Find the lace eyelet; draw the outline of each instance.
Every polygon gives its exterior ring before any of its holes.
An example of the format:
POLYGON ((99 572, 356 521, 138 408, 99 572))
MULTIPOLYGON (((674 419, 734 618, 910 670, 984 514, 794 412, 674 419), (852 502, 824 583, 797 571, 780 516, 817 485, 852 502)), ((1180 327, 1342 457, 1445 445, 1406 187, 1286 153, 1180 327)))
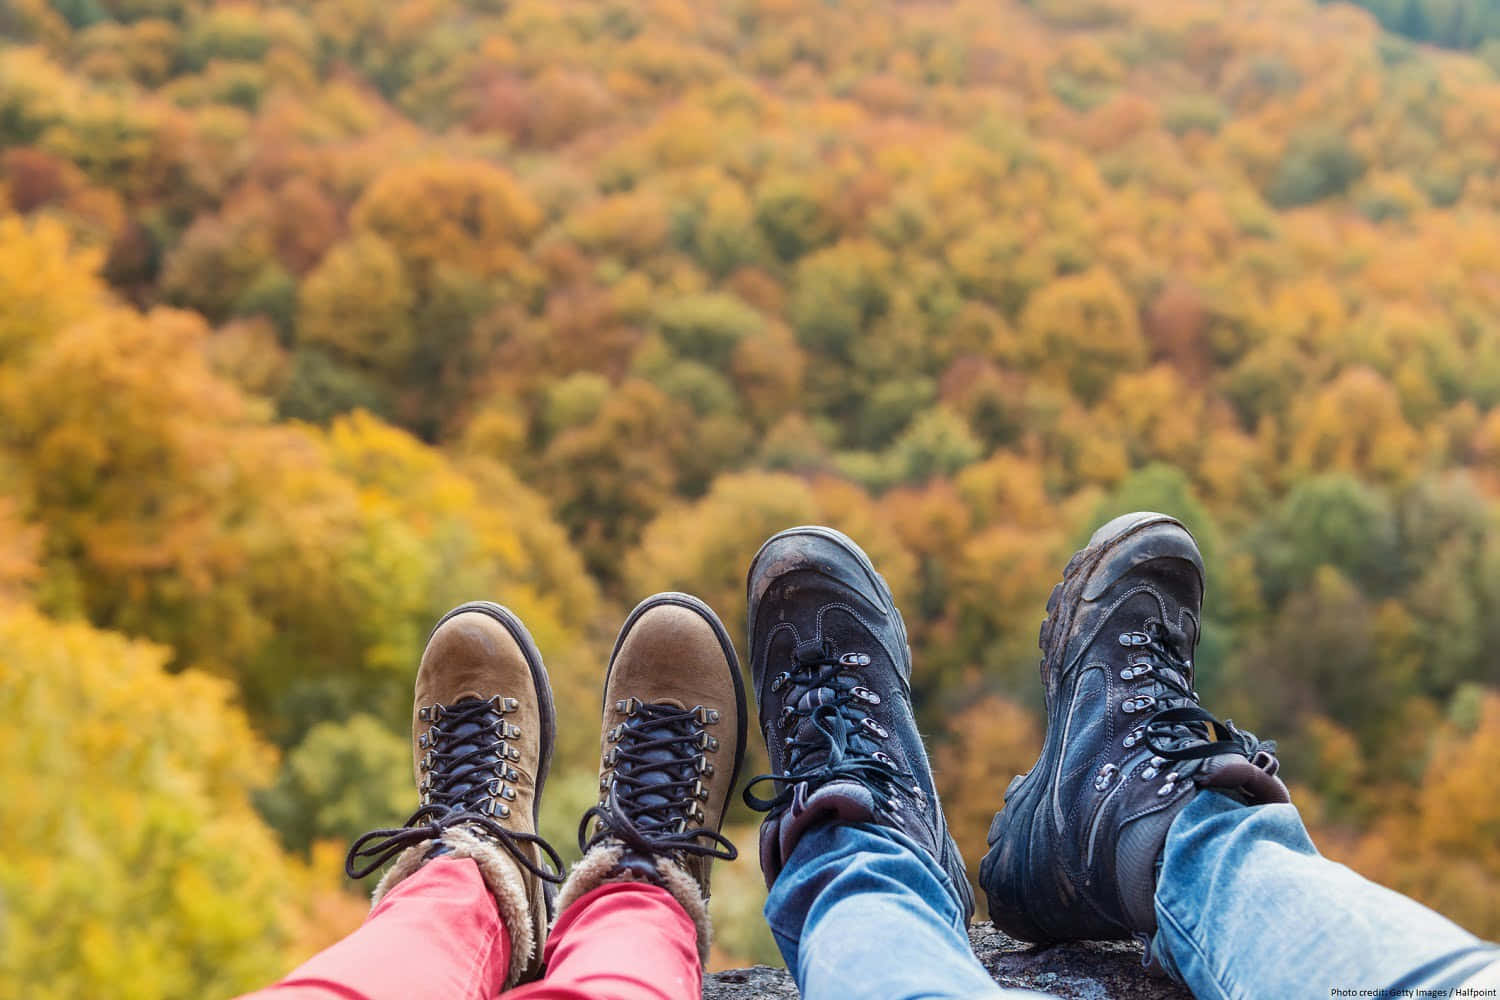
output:
POLYGON ((889 736, 889 732, 880 724, 868 716, 861 719, 860 725, 865 729, 874 734, 877 738, 884 739, 889 736))
POLYGON ((877 705, 881 703, 881 697, 873 691, 863 686, 857 686, 850 690, 850 695, 870 705, 877 705))
POLYGON ((886 766, 894 769, 896 765, 893 759, 882 751, 875 751, 872 755, 873 759, 886 766))
POLYGON ((1096 775, 1093 783, 1096 791, 1104 791, 1110 784, 1113 780, 1118 770, 1117 766, 1112 763, 1105 763, 1096 775))
POLYGON ((790 680, 790 672, 781 672, 774 677, 771 684, 771 690, 778 693, 790 680))
POLYGON ((847 653, 840 656, 839 661, 840 665, 848 667, 861 667, 868 666, 871 662, 871 657, 863 653, 847 653))

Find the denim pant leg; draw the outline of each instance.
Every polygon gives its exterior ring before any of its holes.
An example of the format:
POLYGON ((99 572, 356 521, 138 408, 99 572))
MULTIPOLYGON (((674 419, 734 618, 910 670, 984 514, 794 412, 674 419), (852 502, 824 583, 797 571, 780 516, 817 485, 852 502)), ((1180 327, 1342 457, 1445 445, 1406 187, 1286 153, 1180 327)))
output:
POLYGON ((828 823, 805 832, 772 888, 764 910, 771 930, 805 1000, 915 1000, 919 998, 980 998, 987 1000, 1020 1000, 1044 996, 1030 991, 1000 990, 972 953, 965 924, 946 877, 929 856, 899 832, 875 825, 828 823))
POLYGON ((1327 1000, 1341 995, 1336 990, 1394 990, 1385 996, 1419 996, 1416 990, 1500 985, 1500 947, 1480 940, 1434 912, 1319 855, 1292 805, 1241 806, 1216 793, 1199 794, 1175 819, 1168 834, 1155 902, 1159 926, 1152 949, 1189 987, 1199 1000, 1327 1000))

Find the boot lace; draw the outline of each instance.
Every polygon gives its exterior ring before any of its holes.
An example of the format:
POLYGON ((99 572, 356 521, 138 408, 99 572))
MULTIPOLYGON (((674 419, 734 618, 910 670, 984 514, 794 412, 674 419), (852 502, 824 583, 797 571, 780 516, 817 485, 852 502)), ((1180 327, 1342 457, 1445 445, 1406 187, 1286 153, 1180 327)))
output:
POLYGON ((628 717, 607 734, 607 740, 615 745, 605 753, 606 772, 600 781, 604 798, 583 815, 579 828, 579 848, 584 852, 605 841, 614 840, 641 854, 696 855, 731 861, 738 857, 736 848, 725 836, 702 825, 707 820, 701 804, 709 799, 710 791, 704 779, 713 775, 714 767, 707 755, 720 745, 704 728, 719 722, 720 712, 699 706, 689 709, 662 703, 646 703, 633 697, 617 702, 615 707, 628 717))
POLYGON ((497 695, 487 700, 465 699, 454 705, 421 706, 417 717, 433 724, 418 740, 418 746, 427 752, 420 763, 422 803, 401 827, 367 832, 352 844, 345 862, 346 875, 355 880, 369 875, 405 849, 424 842, 440 840, 446 830, 462 824, 490 838, 512 855, 520 866, 547 883, 561 884, 562 858, 541 836, 507 828, 500 821, 510 819, 519 773, 511 765, 521 759, 520 749, 511 743, 523 733, 504 717, 519 708, 518 700, 497 695), (535 845, 551 864, 551 871, 533 861, 526 845, 535 845))
POLYGON ((1231 720, 1221 720, 1200 706, 1198 692, 1192 688, 1193 664, 1181 652, 1182 640, 1161 622, 1150 621, 1143 630, 1121 633, 1118 642, 1134 651, 1119 674, 1123 680, 1143 680, 1149 691, 1127 698, 1122 707, 1127 714, 1156 709, 1144 722, 1124 736, 1124 745, 1127 749, 1143 743, 1155 755, 1141 776, 1150 779, 1169 761, 1181 762, 1167 776, 1167 789, 1182 777, 1200 768, 1205 760, 1227 753, 1242 755, 1269 774, 1277 773, 1276 742, 1258 739, 1253 733, 1237 728, 1231 720))
POLYGON ((743 799, 755 811, 768 812, 790 803, 798 784, 822 785, 837 780, 850 780, 865 786, 881 801, 897 808, 896 790, 914 778, 880 748, 890 733, 867 713, 867 708, 879 704, 882 696, 862 685, 857 672, 871 663, 870 655, 858 652, 840 653, 826 642, 814 649, 797 652, 790 669, 773 677, 771 691, 784 692, 782 708, 776 724, 779 730, 790 731, 782 740, 788 754, 784 772, 758 775, 744 788, 743 799), (782 786, 771 799, 758 796, 752 790, 766 780, 782 786))

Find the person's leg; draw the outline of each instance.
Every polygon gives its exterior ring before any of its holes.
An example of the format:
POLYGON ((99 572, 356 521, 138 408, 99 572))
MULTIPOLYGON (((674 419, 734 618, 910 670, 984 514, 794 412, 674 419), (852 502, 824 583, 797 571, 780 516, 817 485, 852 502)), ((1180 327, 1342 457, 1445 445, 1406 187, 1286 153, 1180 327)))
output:
POLYGON ((511 1000, 694 1000, 701 996, 702 974, 697 945, 697 928, 693 919, 665 888, 644 882, 610 882, 592 890, 570 905, 557 920, 545 948, 546 978, 505 995, 511 1000))
POLYGON ((507 977, 511 940, 499 918, 496 903, 473 860, 440 858, 429 863, 384 896, 357 931, 309 960, 277 984, 246 997, 256 1000, 462 1000, 494 997, 507 977))
POLYGON ((1035 766, 1012 782, 990 831, 980 874, 993 922, 1012 936, 1036 942, 1134 937, 1147 943, 1164 966, 1185 980, 1200 999, 1313 997, 1403 995, 1392 990, 1490 985, 1500 976, 1500 953, 1435 914, 1320 857, 1308 839, 1277 770, 1276 746, 1215 717, 1200 705, 1193 657, 1201 621, 1204 567, 1198 547, 1182 523, 1166 515, 1137 511, 1104 524, 1069 562, 1050 599, 1040 637, 1049 728, 1035 766))
POLYGON ((894 829, 871 824, 823 823, 804 831, 773 886, 764 910, 771 930, 803 996, 813 998, 879 998, 883 1000, 950 997, 1018 998, 1042 996, 1028 991, 1001 990, 975 958, 969 944, 966 920, 944 873, 928 854, 894 829))
POLYGON ((949 833, 911 701, 912 662, 905 627, 888 586, 863 551, 850 538, 823 526, 805 526, 778 533, 765 543, 753 561, 747 578, 751 665, 771 769, 745 789, 746 804, 767 814, 761 829, 761 867, 771 891, 765 914, 790 969, 808 1000, 1016 996, 1002 992, 972 954, 966 929, 974 904, 962 859, 949 833), (774 794, 764 799, 752 791, 767 783, 774 794))
POLYGON ((579 833, 581 857, 558 894, 559 916, 545 947, 545 977, 510 996, 532 1000, 697 1000, 711 932, 707 903, 712 860, 734 860, 737 852, 720 831, 741 763, 746 723, 746 704, 732 642, 712 609, 689 595, 665 592, 644 600, 623 624, 606 672, 601 725, 601 800, 584 814, 579 833))
POLYGON ((345 873, 356 880, 384 868, 368 921, 350 937, 325 951, 263 994, 276 1000, 353 1000, 488 997, 537 971, 548 919, 544 882, 561 882, 557 853, 536 833, 537 808, 550 762, 555 724, 549 682, 538 650, 523 624, 507 609, 485 601, 459 606, 440 620, 427 641, 417 672, 413 713, 413 766, 422 803, 402 827, 372 831, 355 840, 346 859, 345 873))
POLYGON ((1262 997, 1335 997, 1337 989, 1402 991, 1407 990, 1447 990, 1464 985, 1500 987, 1500 947, 1480 940, 1434 912, 1319 855, 1290 804, 1247 807, 1217 794, 1202 794, 1178 814, 1169 831, 1155 901, 1158 926, 1152 949, 1203 1000, 1262 997))

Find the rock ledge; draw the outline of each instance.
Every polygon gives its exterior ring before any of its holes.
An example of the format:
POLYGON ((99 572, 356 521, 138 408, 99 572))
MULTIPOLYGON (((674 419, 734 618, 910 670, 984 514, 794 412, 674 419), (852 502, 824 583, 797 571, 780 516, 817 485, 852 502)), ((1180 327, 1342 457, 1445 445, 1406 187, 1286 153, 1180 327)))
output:
MULTIPOLYGON (((1142 949, 1131 942, 1089 942, 1037 947, 1011 939, 986 922, 971 925, 970 934, 972 949, 999 985, 1035 989, 1068 1000, 1192 1000, 1189 992, 1171 982, 1148 974, 1141 966, 1142 949)), ((786 970, 756 965, 750 968, 724 971, 704 977, 704 1000, 763 1000, 767 998, 794 1000, 799 995, 786 970)))

